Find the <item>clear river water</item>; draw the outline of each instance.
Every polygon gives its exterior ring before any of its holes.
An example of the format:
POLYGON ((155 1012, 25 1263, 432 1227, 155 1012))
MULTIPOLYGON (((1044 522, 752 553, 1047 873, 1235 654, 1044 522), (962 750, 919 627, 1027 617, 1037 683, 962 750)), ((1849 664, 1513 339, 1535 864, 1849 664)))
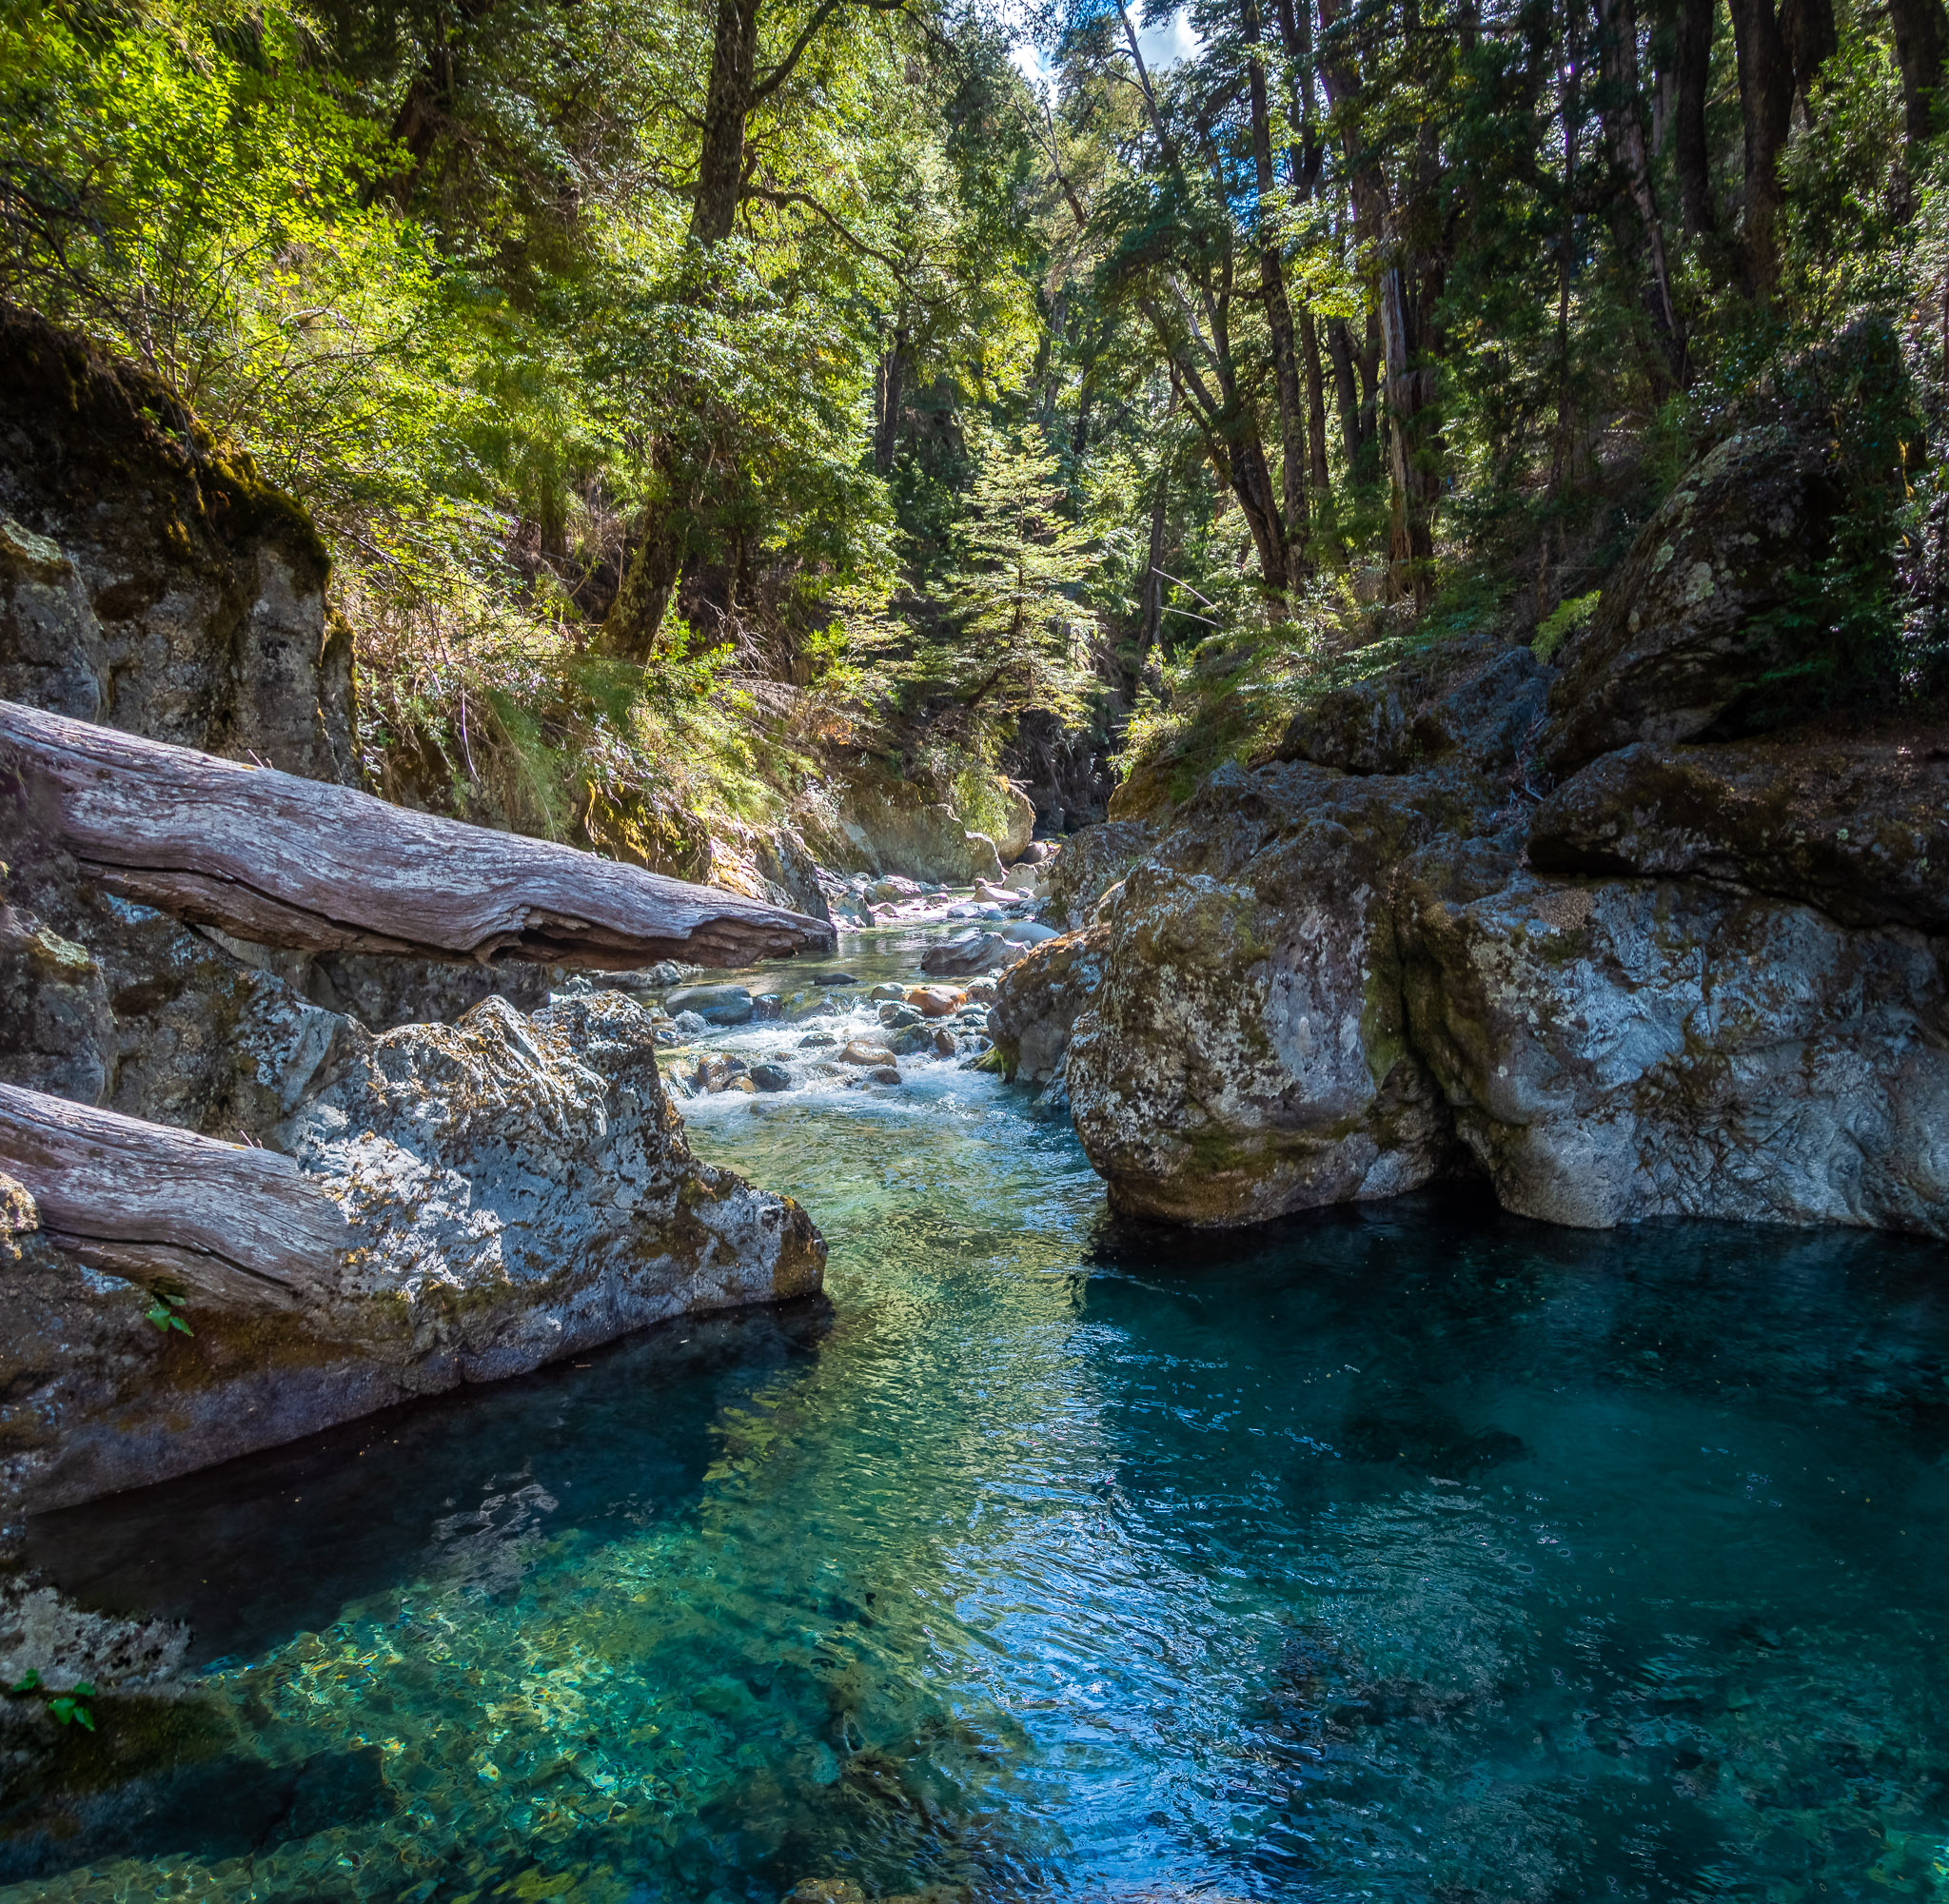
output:
MULTIPOLYGON (((34 1560, 92 1604, 169 1611, 195 1623, 198 1695, 160 1716, 105 1702, 95 1773, 0 1816, 0 1896, 180 1897, 659 1900, 774 1904, 801 1878, 845 1878, 871 1896, 1312 1899, 1949 1898, 1949 1267, 1940 1247, 1859 1234, 1671 1225, 1577 1234, 1507 1218, 1466 1188, 1202 1239, 1116 1224, 1069 1127, 991 1076, 913 1060, 902 1087, 716 1097, 685 1106, 697 1149, 805 1201, 830 1239, 829 1305, 679 1322, 592 1356, 35 1523, 34 1560)), ((889 932, 847 944, 848 972, 911 973, 916 942, 889 932)), ((775 1024, 711 1040, 750 1055, 797 1044, 775 1024)))

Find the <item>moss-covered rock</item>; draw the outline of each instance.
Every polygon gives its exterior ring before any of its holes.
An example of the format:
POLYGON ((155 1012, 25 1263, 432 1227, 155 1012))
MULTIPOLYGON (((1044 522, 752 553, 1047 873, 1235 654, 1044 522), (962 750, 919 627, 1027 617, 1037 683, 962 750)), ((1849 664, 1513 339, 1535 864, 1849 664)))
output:
POLYGON ((1445 1166, 1451 1139, 1446 1109, 1407 1040, 1392 917, 1392 867, 1447 817, 1448 797, 1435 785, 1289 764, 1221 772, 1177 815, 1178 827, 1130 872, 1110 923, 1107 972, 1069 1042, 1068 1085, 1076 1129, 1119 1208, 1194 1225, 1250 1222, 1321 1204, 1393 1194, 1421 1185, 1445 1166))
POLYGON ((1593 618, 1563 646, 1541 757, 1550 774, 1564 775, 1633 741, 1669 742, 1778 727, 1803 717, 1811 707, 1857 704, 1895 686, 1897 513, 1905 498, 1902 455, 1922 434, 1900 345, 1885 325, 1867 322, 1781 371, 1746 401, 1727 433, 1702 456, 1660 505, 1605 587, 1593 618))
POLYGON ((304 510, 262 481, 246 457, 214 441, 153 379, 29 313, 0 304, 0 697, 321 779, 354 780, 350 630, 325 614, 326 552, 304 510))
POLYGON ((1544 873, 1707 877, 1808 901, 1850 927, 1902 925, 1932 932, 1949 932, 1949 734, 1915 729, 1901 738, 1820 741, 1766 739, 1717 746, 1666 747, 1640 744, 1602 758, 1555 790, 1531 819, 1528 849, 1531 864, 1544 873))
POLYGON ((1055 1077, 1077 1017, 1095 996, 1106 968, 1111 932, 1107 923, 1043 942, 1001 972, 988 1018, 988 1031, 1008 1080, 1042 1084, 1055 1077))

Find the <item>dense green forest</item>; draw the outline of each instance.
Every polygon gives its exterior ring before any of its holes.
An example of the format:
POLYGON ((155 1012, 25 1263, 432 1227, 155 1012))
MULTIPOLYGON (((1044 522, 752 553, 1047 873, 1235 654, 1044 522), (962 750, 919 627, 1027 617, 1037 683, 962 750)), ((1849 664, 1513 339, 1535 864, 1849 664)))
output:
POLYGON ((6 291, 122 351, 315 515, 360 651, 367 767, 380 786, 658 860, 702 815, 761 819, 836 757, 870 758, 941 788, 1011 768, 1091 813, 1133 762, 1191 770, 1260 743, 1308 686, 1466 627, 1551 645, 1575 624, 1652 504, 1756 394, 1798 386, 1832 409, 1841 470, 1829 544, 1810 552, 1792 697, 1909 694, 1933 684, 1939 458, 1932 444, 1949 351, 1949 202, 1936 133, 1949 15, 1933 0, 1191 0, 1188 56, 1159 69, 1123 0, 1002 19, 933 0, 78 0, 8 7, 0 35, 0 266, 6 291))

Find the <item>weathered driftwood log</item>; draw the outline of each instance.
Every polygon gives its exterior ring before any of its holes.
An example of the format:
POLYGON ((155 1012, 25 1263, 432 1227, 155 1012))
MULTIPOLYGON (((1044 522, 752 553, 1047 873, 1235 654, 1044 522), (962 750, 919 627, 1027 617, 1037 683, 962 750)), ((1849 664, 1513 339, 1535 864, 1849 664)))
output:
POLYGON ((340 1208, 281 1153, 221 1142, 23 1089, 0 1085, 0 1168, 26 1187, 47 1237, 95 1267, 134 1282, 177 1281, 232 1303, 286 1307, 330 1287, 349 1234, 340 1208))
POLYGON ((787 910, 618 863, 571 848, 414 812, 341 786, 246 765, 0 700, 0 765, 28 803, 28 823, 52 837, 113 893, 265 945, 309 951, 391 953, 482 963, 510 958, 598 970, 627 970, 668 957, 724 967, 833 944, 830 926, 787 910))

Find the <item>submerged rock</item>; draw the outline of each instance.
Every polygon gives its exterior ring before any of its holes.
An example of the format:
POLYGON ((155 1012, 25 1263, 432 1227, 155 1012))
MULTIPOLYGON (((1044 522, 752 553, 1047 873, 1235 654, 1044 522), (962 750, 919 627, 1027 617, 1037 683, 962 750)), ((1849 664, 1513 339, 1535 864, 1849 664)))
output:
POLYGON ((756 1001, 748 988, 734 984, 682 987, 668 993, 664 1001, 665 1009, 680 1021, 685 1013, 695 1013, 710 1024, 729 1026, 749 1022, 756 1013, 756 1001))

